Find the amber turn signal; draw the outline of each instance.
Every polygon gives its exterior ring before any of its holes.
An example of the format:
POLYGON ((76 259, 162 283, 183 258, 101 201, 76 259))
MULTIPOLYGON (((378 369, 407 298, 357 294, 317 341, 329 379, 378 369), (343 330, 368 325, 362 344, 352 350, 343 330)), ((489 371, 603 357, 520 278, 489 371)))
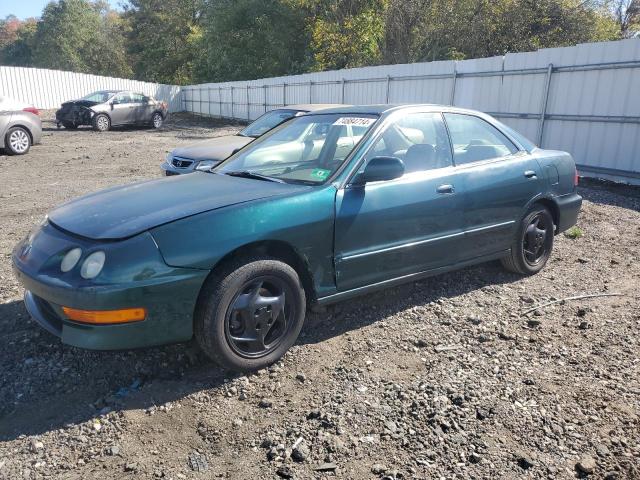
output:
POLYGON ((62 307, 65 314, 71 320, 83 323, 94 324, 117 324, 142 321, 146 316, 146 310, 143 308, 135 308, 116 310, 95 311, 91 310, 81 310, 68 307, 62 307))

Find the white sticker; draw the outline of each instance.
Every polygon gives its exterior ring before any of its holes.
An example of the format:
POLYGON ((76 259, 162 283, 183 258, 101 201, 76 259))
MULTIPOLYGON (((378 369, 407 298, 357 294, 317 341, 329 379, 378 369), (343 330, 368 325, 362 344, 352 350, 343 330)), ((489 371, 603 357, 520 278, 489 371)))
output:
POLYGON ((361 117, 342 117, 335 121, 333 125, 344 125, 363 126, 367 127, 374 123, 376 120, 375 118, 361 117))

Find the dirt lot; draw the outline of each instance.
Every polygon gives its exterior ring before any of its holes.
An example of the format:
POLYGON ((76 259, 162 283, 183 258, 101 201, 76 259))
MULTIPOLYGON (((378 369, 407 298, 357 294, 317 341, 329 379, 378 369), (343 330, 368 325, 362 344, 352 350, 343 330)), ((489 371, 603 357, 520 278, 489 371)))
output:
POLYGON ((129 129, 99 134, 89 130, 57 131, 49 121, 42 144, 25 157, 0 157, 0 453, 0 478, 132 479, 142 478, 193 479, 325 478, 373 479, 378 478, 640 478, 640 292, 640 197, 638 190, 611 188, 596 184, 580 189, 586 200, 579 222, 585 235, 578 239, 559 236, 548 268, 529 279, 505 273, 497 264, 484 265, 397 288, 310 314, 300 341, 280 363, 255 375, 238 376, 217 369, 192 344, 125 352, 90 352, 64 346, 29 319, 21 302, 22 291, 11 273, 10 252, 16 242, 56 204, 98 188, 159 176, 159 164, 170 148, 234 128, 186 116, 177 116, 161 131, 129 129), (526 318, 521 311, 556 298, 615 291, 627 295, 570 301, 541 309, 526 318))

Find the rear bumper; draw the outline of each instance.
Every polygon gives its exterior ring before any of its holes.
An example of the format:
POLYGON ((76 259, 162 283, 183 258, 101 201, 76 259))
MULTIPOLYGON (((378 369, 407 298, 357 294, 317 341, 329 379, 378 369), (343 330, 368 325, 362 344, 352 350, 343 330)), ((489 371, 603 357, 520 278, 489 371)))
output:
POLYGON ((564 196, 556 197, 555 200, 558 207, 559 216, 559 220, 557 228, 557 232, 560 233, 567 230, 576 224, 578 216, 579 215, 582 203, 582 197, 576 193, 572 193, 564 196))

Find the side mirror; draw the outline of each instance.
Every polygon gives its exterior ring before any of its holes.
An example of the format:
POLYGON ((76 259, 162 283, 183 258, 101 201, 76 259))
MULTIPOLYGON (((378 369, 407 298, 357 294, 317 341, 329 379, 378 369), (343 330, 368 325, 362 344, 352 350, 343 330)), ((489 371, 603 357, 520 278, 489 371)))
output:
POLYGON ((383 156, 379 156, 371 159, 368 163, 363 173, 358 176, 357 181, 358 184, 363 184, 371 182, 392 180, 403 176, 405 171, 405 166, 403 161, 397 157, 383 156))

